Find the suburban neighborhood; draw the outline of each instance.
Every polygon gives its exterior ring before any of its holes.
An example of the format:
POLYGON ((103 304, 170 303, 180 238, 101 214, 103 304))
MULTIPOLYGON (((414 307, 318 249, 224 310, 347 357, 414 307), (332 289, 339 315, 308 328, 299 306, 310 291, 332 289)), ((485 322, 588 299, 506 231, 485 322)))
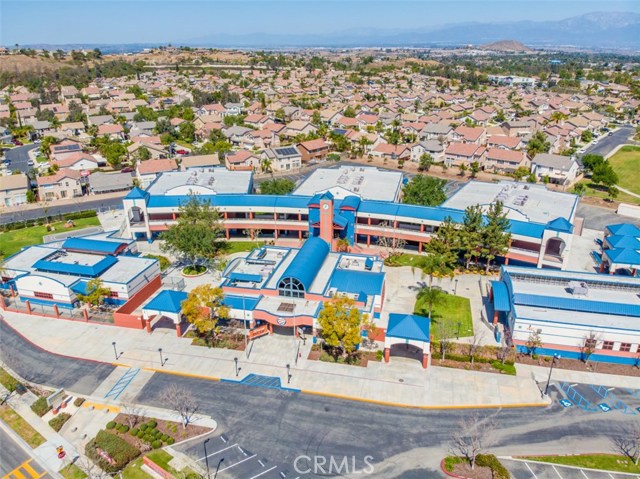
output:
MULTIPOLYGON (((640 56, 626 44, 623 30, 619 46, 568 47, 504 40, 488 43, 462 41, 416 47, 412 42, 353 45, 282 45, 247 46, 236 31, 237 48, 163 42, 157 44, 64 42, 56 31, 48 42, 4 41, 0 53, 0 467, 3 479, 287 479, 331 477, 506 479, 640 478, 640 102, 640 56)), ((5 14, 22 11, 10 1, 5 14)), ((167 16, 148 12, 162 24, 167 16)))

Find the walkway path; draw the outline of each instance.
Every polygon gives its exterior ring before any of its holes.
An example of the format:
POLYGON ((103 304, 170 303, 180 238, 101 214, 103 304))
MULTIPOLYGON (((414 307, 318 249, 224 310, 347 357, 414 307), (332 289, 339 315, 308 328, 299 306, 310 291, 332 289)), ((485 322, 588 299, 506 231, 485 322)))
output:
POLYGON ((634 197, 639 198, 640 198, 640 194, 635 193, 629 190, 623 188, 618 185, 616 185, 616 188, 622 192, 634 197))

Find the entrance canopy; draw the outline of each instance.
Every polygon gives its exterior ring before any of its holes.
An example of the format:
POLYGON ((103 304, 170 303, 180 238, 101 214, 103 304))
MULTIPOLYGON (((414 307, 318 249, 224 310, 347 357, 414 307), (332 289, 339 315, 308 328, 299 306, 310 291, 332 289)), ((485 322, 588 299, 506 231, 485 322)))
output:
POLYGON ((170 317, 177 325, 180 321, 182 306, 182 302, 187 299, 188 295, 186 292, 169 290, 163 290, 148 303, 143 308, 143 315, 147 318, 154 315, 170 317))
POLYGON ((385 337, 426 342, 430 342, 430 322, 428 318, 421 316, 409 314, 406 315, 393 313, 389 315, 389 322, 385 337))
POLYGON ((511 308, 508 291, 506 286, 503 281, 491 281, 491 285, 493 296, 494 310, 507 312, 511 310, 511 308))

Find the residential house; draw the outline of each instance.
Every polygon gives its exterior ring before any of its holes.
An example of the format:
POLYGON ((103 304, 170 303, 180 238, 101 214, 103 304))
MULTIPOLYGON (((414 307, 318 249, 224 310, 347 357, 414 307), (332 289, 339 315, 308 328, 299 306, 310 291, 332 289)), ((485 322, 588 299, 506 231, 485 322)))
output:
POLYGON ((486 133, 484 128, 476 127, 469 127, 465 125, 461 125, 455 129, 452 135, 452 141, 460 142, 465 143, 470 143, 480 145, 486 142, 486 133))
POLYGON ((174 159, 158 159, 156 160, 138 161, 136 168, 136 175, 140 183, 140 188, 145 189, 162 173, 166 172, 175 171, 178 169, 177 165, 174 159))
POLYGON ((74 140, 66 139, 59 143, 50 145, 49 152, 49 158, 54 161, 61 161, 65 159, 70 156, 75 155, 82 152, 82 146, 79 142, 74 140))
POLYGON ((505 172, 513 172, 520 167, 529 167, 529 161, 524 151, 518 150, 510 150, 502 148, 493 148, 488 148, 485 154, 484 163, 485 170, 489 170, 505 172))
POLYGON ((517 137, 524 137, 532 134, 533 130, 532 126, 530 122, 525 120, 515 120, 503 123, 502 127, 506 132, 508 136, 517 137))
POLYGON ((538 153, 533 159, 531 163, 531 170, 536 176, 537 180, 542 180, 547 176, 550 183, 565 185, 572 183, 577 177, 579 173, 579 164, 573 157, 544 153, 538 153))
POLYGON ((238 151, 230 152, 225 155, 225 164, 228 170, 255 170, 259 169, 261 162, 260 156, 248 150, 240 150, 238 151))
POLYGON ((81 152, 75 152, 68 155, 64 155, 64 158, 59 160, 52 160, 52 164, 58 165, 59 168, 67 168, 78 171, 87 170, 92 170, 97 168, 100 166, 100 162, 93 156, 87 153, 81 152))
POLYGON ((513 137, 502 135, 492 135, 487 140, 487 148, 498 148, 510 150, 515 150, 523 148, 524 144, 521 137, 513 137))
POLYGON ((317 128, 308 121, 299 120, 295 120, 290 122, 286 125, 286 129, 284 130, 283 135, 287 137, 292 138, 298 135, 306 135, 317 132, 317 128))
POLYGON ((98 127, 98 136, 107 136, 111 139, 120 141, 125 139, 124 127, 120 124, 104 124, 99 126, 98 127))
POLYGON ((395 160, 403 160, 411 158, 411 147, 408 145, 396 145, 385 143, 380 143, 374 147, 371 151, 372 156, 388 159, 395 160))
POLYGON ((68 198, 78 197, 83 195, 83 191, 82 186, 84 182, 80 171, 67 168, 62 168, 53 175, 49 176, 42 176, 37 178, 38 192, 39 199, 42 201, 53 201, 68 198))
POLYGON ((191 169, 197 169, 218 167, 221 165, 218 153, 213 154, 205 155, 200 155, 188 156, 182 157, 180 164, 180 171, 187 171, 191 169))
POLYGON ((447 166, 459 166, 464 163, 468 166, 474 162, 478 162, 482 167, 483 156, 485 151, 485 147, 472 143, 452 143, 447 146, 444 155, 444 161, 447 166))
POLYGON ((428 154, 432 157, 434 162, 439 163, 444 160, 444 147, 439 141, 435 140, 427 140, 416 144, 411 147, 411 160, 415 162, 419 162, 420 158, 423 154, 428 154))
POLYGON ((13 207, 18 206, 27 202, 27 193, 29 190, 29 180, 27 176, 23 174, 15 174, 17 175, 0 176, 0 207, 13 207))
POLYGON ((311 160, 320 160, 324 159, 327 155, 329 151, 329 146, 322 137, 318 139, 312 140, 304 142, 298 144, 298 149, 301 153, 303 162, 307 162, 311 160))
POLYGON ((453 132, 453 128, 449 124, 441 123, 429 123, 424 127, 420 133, 419 138, 422 140, 438 140, 443 143, 447 143, 451 140, 453 132))
POLYGON ((282 147, 270 148, 264 150, 261 154, 261 160, 268 160, 270 163, 272 171, 287 171, 299 169, 302 165, 302 156, 299 150, 294 146, 286 146, 282 147))
POLYGON ((58 131, 65 135, 74 136, 78 136, 85 133, 85 127, 83 122, 69 122, 65 123, 62 123, 58 129, 58 131))

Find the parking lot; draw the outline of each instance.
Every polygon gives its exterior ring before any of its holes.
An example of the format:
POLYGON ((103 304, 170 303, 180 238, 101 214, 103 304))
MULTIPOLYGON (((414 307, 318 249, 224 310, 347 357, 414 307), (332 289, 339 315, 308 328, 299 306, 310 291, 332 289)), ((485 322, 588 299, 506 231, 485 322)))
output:
POLYGON ((590 413, 620 413, 631 416, 640 414, 640 390, 636 389, 607 387, 600 385, 573 383, 559 383, 558 386, 561 391, 561 397, 559 401, 562 406, 566 408, 573 408, 590 413))
POLYGON ((222 479, 279 479, 296 478, 300 475, 289 468, 261 456, 255 452, 247 449, 240 444, 223 434, 209 438, 206 447, 207 453, 205 457, 203 440, 176 447, 176 449, 190 457, 202 470, 202 472, 207 472, 207 462, 210 476, 222 479))
POLYGON ((616 473, 611 473, 587 469, 540 463, 529 461, 501 458, 500 461, 509 471, 514 479, 520 479, 640 479, 640 476, 636 474, 616 473))

